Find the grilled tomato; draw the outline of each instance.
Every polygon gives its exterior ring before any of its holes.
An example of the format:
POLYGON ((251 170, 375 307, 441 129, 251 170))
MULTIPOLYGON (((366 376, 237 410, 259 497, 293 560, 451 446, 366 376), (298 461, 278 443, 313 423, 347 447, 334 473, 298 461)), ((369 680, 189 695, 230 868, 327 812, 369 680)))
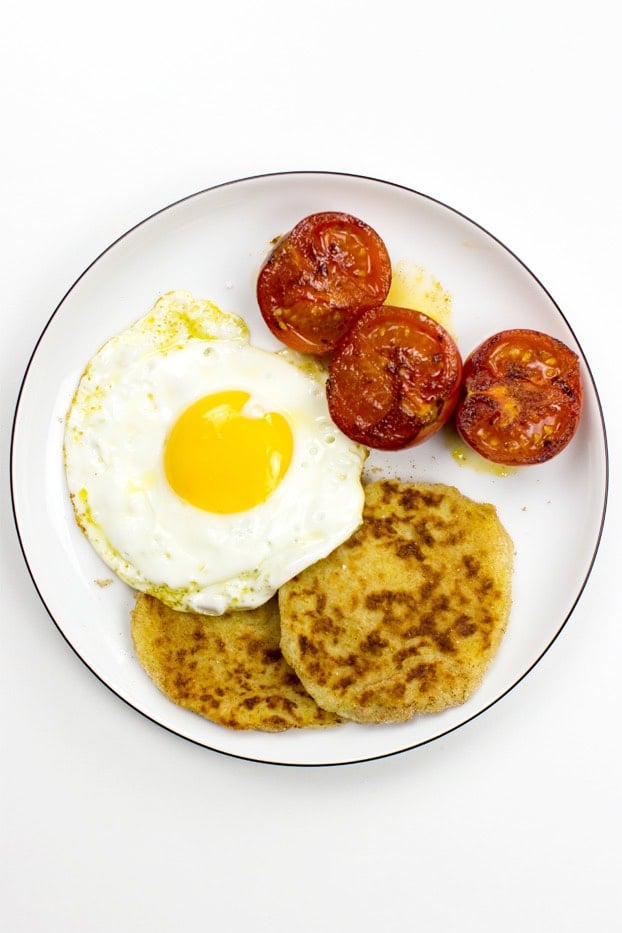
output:
POLYGON ((322 212, 305 217, 291 230, 279 239, 260 271, 257 283, 257 300, 263 317, 271 332, 286 345, 300 352, 325 355, 331 352, 359 315, 368 308, 381 304, 386 299, 391 283, 391 263, 385 244, 377 232, 363 221, 349 214, 338 212, 322 212))
POLYGON ((582 390, 578 356, 559 339, 537 331, 528 329, 509 329, 491 336, 473 351, 465 361, 460 397, 456 410, 456 427, 463 440, 484 458, 503 465, 516 466, 542 463, 551 459, 565 448, 576 432, 582 412, 582 390))
POLYGON ((327 383, 327 396, 330 414, 339 428, 353 440, 375 449, 396 450, 418 444, 439 430, 451 415, 458 398, 463 362, 454 340, 444 328, 431 318, 415 310, 383 305, 364 312, 342 339, 330 362, 327 383))

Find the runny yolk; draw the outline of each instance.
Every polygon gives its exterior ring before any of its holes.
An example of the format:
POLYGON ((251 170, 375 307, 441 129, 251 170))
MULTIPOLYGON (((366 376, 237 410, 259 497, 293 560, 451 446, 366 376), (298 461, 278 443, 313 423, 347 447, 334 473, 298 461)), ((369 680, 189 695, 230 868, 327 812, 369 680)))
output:
POLYGON ((278 412, 265 412, 258 415, 243 410, 251 396, 246 391, 231 390, 202 397, 184 411, 173 426, 165 445, 164 468, 169 484, 178 495, 193 506, 211 512, 223 514, 244 511, 265 501, 280 483, 290 464, 293 450, 293 436, 288 421, 278 412))

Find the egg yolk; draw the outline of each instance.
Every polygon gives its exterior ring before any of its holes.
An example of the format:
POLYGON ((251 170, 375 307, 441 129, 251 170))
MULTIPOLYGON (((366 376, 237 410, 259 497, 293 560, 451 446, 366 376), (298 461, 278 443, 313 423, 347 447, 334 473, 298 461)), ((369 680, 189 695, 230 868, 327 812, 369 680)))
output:
POLYGON ((168 482, 178 495, 193 506, 211 512, 225 514, 247 510, 265 501, 279 484, 290 465, 293 448, 292 431, 285 417, 275 412, 267 412, 257 415, 244 409, 250 398, 248 392, 233 390, 212 394, 201 398, 184 411, 174 425, 167 439, 164 452, 164 468, 168 482))

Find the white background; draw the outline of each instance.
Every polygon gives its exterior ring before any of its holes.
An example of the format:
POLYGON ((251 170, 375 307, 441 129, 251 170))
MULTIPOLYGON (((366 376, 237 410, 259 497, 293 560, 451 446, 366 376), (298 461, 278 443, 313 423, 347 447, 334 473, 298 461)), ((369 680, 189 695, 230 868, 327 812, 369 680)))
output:
POLYGON ((312 931, 396 929, 401 924, 425 931, 616 931, 620 930, 622 635, 620 622, 619 371, 621 149, 619 140, 621 72, 613 3, 531 2, 360 3, 319 0, 313 4, 229 0, 216 9, 207 4, 116 1, 94 7, 62 0, 53 3, 8 1, 1 26, 1 366, 2 468, 0 686, 2 734, 0 858, 0 925, 11 933, 204 930, 312 931), (8 454, 12 419, 21 379, 39 334, 68 287, 102 249, 141 218, 187 194, 240 176, 300 169, 344 171, 388 179, 436 197, 477 220, 519 255, 552 293, 572 325, 593 370, 607 420, 613 481, 602 547, 586 591, 560 638, 528 677, 493 709, 453 734, 412 752, 371 763, 324 769, 285 768, 230 759, 174 737, 127 707, 89 672, 53 626, 30 581, 14 532, 8 481, 8 454))

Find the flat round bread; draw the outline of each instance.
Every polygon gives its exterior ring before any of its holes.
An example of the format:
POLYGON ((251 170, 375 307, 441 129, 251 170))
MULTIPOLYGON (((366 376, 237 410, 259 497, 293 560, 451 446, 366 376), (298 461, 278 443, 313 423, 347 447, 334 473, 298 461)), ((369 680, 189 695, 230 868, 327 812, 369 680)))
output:
POLYGON ((138 593, 131 619, 131 632, 137 657, 146 672, 170 700, 216 723, 234 729, 251 729, 276 732, 295 727, 329 726, 339 721, 334 714, 321 710, 303 688, 298 678, 283 658, 279 645, 280 632, 278 607, 276 597, 257 609, 230 612, 222 616, 214 617, 173 610, 151 596, 138 593))
POLYGON ((332 553, 285 584, 279 592, 282 652, 320 707, 357 722, 395 722, 407 720, 417 713, 434 712, 463 703, 477 688, 502 639, 510 613, 513 546, 492 505, 476 503, 448 485, 383 481, 367 485, 364 522, 351 538, 332 553))

